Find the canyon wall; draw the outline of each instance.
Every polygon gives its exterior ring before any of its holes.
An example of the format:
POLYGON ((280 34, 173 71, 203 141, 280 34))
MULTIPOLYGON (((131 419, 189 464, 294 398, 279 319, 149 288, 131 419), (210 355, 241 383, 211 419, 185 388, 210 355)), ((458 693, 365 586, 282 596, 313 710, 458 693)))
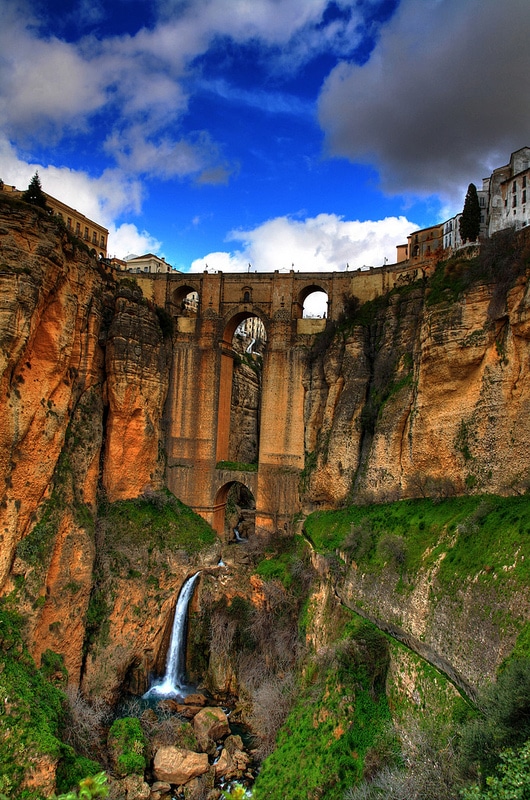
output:
POLYGON ((306 465, 302 486, 305 509, 332 508, 355 501, 387 501, 407 497, 469 492, 510 494, 525 490, 530 474, 530 429, 527 423, 530 406, 530 295, 523 240, 512 257, 519 265, 508 276, 495 276, 495 263, 484 277, 470 282, 465 292, 457 292, 464 273, 472 268, 465 258, 446 267, 441 266, 430 281, 420 281, 364 305, 338 328, 325 347, 317 341, 309 354, 305 406, 306 465))
MULTIPOLYGON (((123 683, 142 691, 149 670, 158 669, 174 597, 190 569, 214 569, 221 551, 212 534, 195 548, 181 549, 176 536, 150 533, 147 518, 123 527, 105 510, 117 501, 144 496, 157 512, 164 508, 164 410, 173 348, 164 310, 147 300, 133 280, 108 270, 46 213, 12 201, 0 205, 1 380, 0 463, 5 486, 1 502, 0 588, 29 619, 28 642, 37 660, 47 648, 63 654, 73 684, 84 678, 86 690, 113 698, 123 683)), ((458 259, 429 277, 403 286, 358 307, 353 299, 343 319, 333 324, 308 347, 304 379, 306 462, 299 485, 305 510, 336 507, 352 502, 468 492, 518 493, 526 490, 530 471, 529 384, 530 297, 526 271, 526 241, 508 242, 499 261, 489 254, 488 269, 468 281, 471 259, 458 259), (517 269, 506 272, 506 252, 517 269)), ((231 454, 235 460, 253 460, 257 440, 258 374, 242 363, 232 409, 238 447, 231 454)), ((377 595, 378 590, 357 575, 345 593, 354 602, 377 595)), ((397 612, 374 602, 373 614, 395 621, 397 612)), ((254 597, 247 570, 235 566, 233 575, 244 574, 243 594, 254 597)), ((434 617, 425 624, 435 629, 439 622, 434 617)))
POLYGON ((137 496, 147 488, 158 490, 163 484, 162 414, 168 383, 170 347, 162 332, 155 306, 147 303, 132 281, 120 281, 91 256, 83 244, 66 233, 57 218, 20 203, 4 201, 0 207, 0 336, 0 391, 2 410, 0 425, 0 466, 4 485, 0 508, 0 592, 17 594, 17 605, 30 619, 29 641, 36 656, 48 647, 64 654, 73 682, 79 679, 85 632, 85 617, 93 584, 95 548, 94 514, 99 491, 111 501, 137 496))

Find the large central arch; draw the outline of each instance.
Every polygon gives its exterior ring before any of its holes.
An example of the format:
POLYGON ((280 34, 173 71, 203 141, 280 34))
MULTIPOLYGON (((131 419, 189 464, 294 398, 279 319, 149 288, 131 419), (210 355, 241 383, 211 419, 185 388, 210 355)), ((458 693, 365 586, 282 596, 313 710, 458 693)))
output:
POLYGON ((233 314, 226 320, 221 343, 221 358, 219 390, 216 456, 216 462, 229 460, 229 441, 231 426, 231 405, 235 354, 233 346, 234 335, 243 322, 248 319, 257 318, 263 325, 267 336, 266 322, 260 314, 246 310, 239 311, 233 314))

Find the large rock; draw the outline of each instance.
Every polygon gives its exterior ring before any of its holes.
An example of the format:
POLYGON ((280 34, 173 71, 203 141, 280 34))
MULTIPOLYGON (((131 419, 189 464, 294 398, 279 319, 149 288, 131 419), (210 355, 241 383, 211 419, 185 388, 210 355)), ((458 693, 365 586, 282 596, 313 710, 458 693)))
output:
POLYGON ((248 767, 251 761, 250 756, 244 752, 241 737, 237 736, 228 736, 219 758, 215 765, 215 773, 218 778, 222 777, 229 778, 241 777, 248 767))
POLYGON ((205 773, 209 769, 208 756, 204 753, 197 753, 187 750, 170 746, 159 748, 154 759, 153 769, 155 776, 158 781, 166 781, 172 784, 181 785, 205 773))
POLYGON ((221 708, 215 707, 205 707, 196 714, 193 720, 193 726, 200 745, 203 749, 207 748, 209 743, 221 739, 229 734, 230 730, 227 716, 221 708))

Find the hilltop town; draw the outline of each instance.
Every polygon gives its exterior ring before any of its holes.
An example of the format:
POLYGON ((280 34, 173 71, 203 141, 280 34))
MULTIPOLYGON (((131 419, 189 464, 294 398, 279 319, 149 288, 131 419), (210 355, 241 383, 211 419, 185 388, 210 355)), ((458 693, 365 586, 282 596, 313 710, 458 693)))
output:
MULTIPOLYGON (((481 213, 479 240, 487 239, 499 231, 511 227, 519 229, 527 226, 530 220, 530 202, 527 207, 527 190, 530 186, 530 147, 526 146, 512 153, 508 164, 494 169, 490 176, 482 179, 482 187, 476 190, 481 213)), ((45 193, 47 204, 52 212, 63 219, 68 230, 94 248, 99 258, 104 259, 115 269, 131 273, 160 274, 176 271, 165 259, 152 253, 130 256, 125 259, 108 257, 107 250, 109 231, 99 223, 92 220, 51 195, 45 193)), ((462 238, 460 231, 461 212, 453 217, 429 227, 414 231, 407 238, 407 242, 397 246, 396 265, 405 262, 422 263, 448 256, 468 245, 462 238)), ((0 191, 18 197, 24 194, 21 190, 0 180, 0 191)))

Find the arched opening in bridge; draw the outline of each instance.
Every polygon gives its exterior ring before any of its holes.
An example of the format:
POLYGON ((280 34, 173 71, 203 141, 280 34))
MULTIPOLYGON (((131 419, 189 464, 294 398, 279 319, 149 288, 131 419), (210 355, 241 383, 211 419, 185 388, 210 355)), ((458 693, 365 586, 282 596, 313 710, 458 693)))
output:
POLYGON ((217 462, 235 469, 245 466, 257 464, 259 455, 260 421, 263 357, 266 345, 266 331, 263 321, 257 316, 245 311, 235 314, 225 328, 222 345, 217 444, 217 462))
POLYGON ((176 316, 182 316, 187 317, 196 315, 199 307, 199 294, 191 285, 183 285, 175 290, 173 293, 172 300, 176 316))
POLYGON ((224 484, 218 491, 215 499, 214 512, 214 522, 213 526, 217 533, 227 542, 240 543, 247 541, 254 535, 256 506, 254 496, 250 490, 244 483, 237 481, 231 481, 224 484))
POLYGON ((303 318, 326 318, 328 315, 328 297, 327 293, 317 286, 306 287, 306 288, 301 294, 299 301, 302 307, 302 314, 303 318))

